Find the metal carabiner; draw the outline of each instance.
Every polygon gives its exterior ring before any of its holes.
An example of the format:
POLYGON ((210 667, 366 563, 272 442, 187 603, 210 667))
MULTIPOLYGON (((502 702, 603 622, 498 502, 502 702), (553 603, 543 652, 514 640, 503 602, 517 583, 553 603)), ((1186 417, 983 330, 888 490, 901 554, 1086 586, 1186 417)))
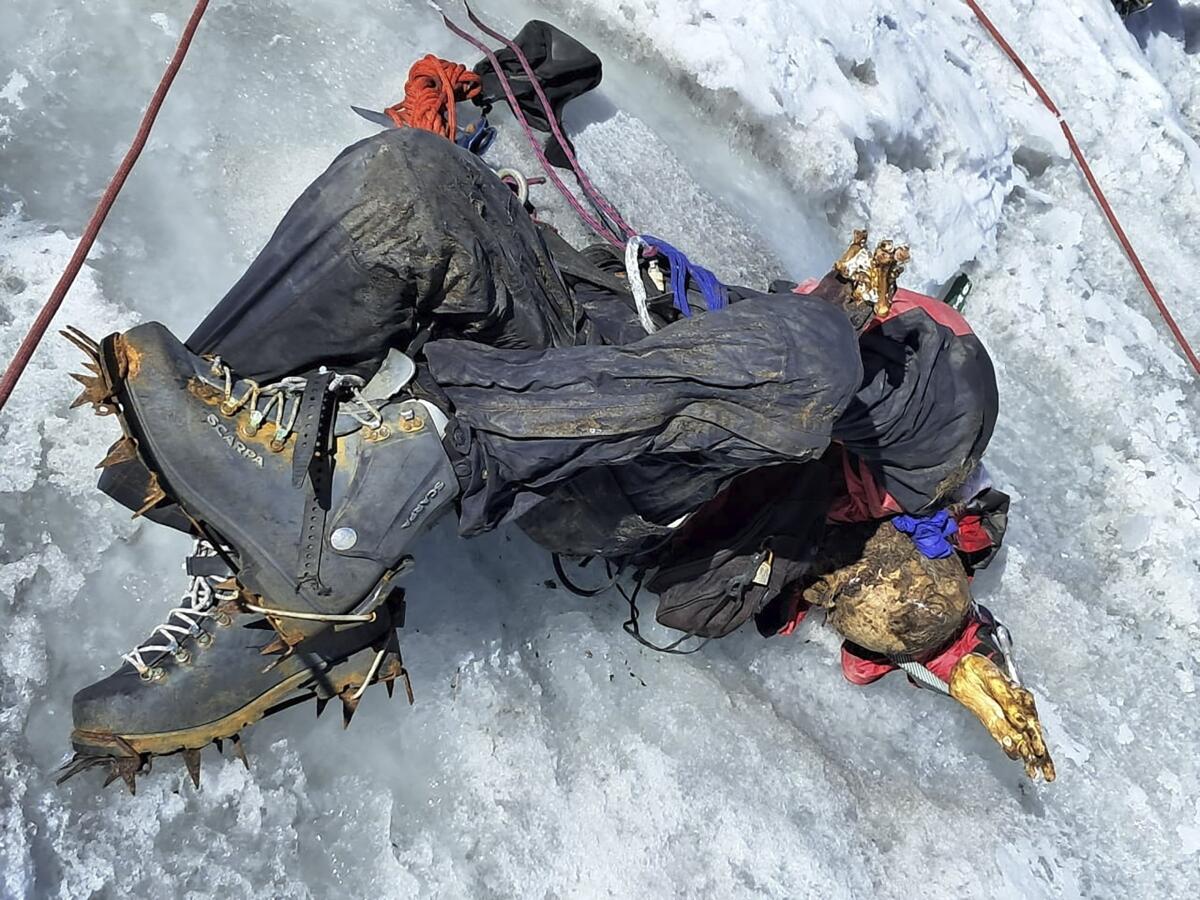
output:
POLYGON ((1023 686, 1015 665, 1013 653, 1013 645, 1010 633, 1003 624, 996 622, 994 630, 997 645, 1004 659, 1005 667, 1010 680, 1018 687, 1023 686))
POLYGON ((529 188, 528 181, 524 175, 519 171, 512 168, 502 168, 496 171, 496 175, 504 182, 513 188, 519 202, 523 206, 527 203, 529 194, 529 188))

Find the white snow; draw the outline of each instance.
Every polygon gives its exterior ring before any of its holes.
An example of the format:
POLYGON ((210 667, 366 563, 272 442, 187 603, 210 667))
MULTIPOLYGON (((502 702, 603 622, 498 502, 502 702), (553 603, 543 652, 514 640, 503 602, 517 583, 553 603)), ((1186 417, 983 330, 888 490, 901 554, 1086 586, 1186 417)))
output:
POLYGON ((0 99, 14 106, 18 110, 24 109, 25 105, 21 100, 21 93, 28 85, 28 81, 20 71, 14 69, 10 74, 3 88, 0 88, 0 99))
MULTIPOLYGON (((841 680, 833 634, 817 625, 771 642, 741 633, 684 659, 646 654, 622 634, 620 598, 583 601, 542 584, 553 576, 545 556, 515 531, 460 543, 446 525, 421 545, 403 644, 418 698, 412 709, 369 691, 350 731, 304 707, 250 729, 251 772, 207 752, 201 792, 167 759, 132 797, 84 776, 57 790, 51 776, 67 747, 71 693, 102 675, 161 618, 182 587, 180 538, 130 519, 94 490, 92 467, 116 435, 111 422, 68 410, 79 352, 51 335, 0 420, 0 896, 1038 897, 1190 896, 1200 888, 1195 673, 1200 662, 1200 479, 1196 384, 1087 192, 1056 125, 961 4, 898 0, 577 0, 547 4, 489 0, 478 11, 509 33, 536 15, 573 30, 606 60, 603 89, 567 109, 588 172, 640 229, 667 237, 730 281, 819 275, 855 226, 912 242, 911 287, 931 289, 962 268, 976 281, 967 311, 998 365, 1003 414, 987 460, 997 486, 1015 495, 1007 550, 976 590, 1013 630, 1024 675, 1037 693, 1061 777, 1051 787, 1030 786, 965 711, 893 678, 864 689, 841 680)), ((225 3, 212 4, 147 149, 59 318, 97 336, 151 316, 186 334, 236 278, 296 194, 346 144, 372 131, 346 108, 398 100, 409 63, 425 51, 474 62, 421 1, 225 3)), ((8 360, 68 257, 172 50, 184 9, 60 1, 16 4, 1 29, 0 214, 0 359, 8 360)), ((1183 329, 1200 344, 1195 236, 1200 225, 1200 4, 1165 0, 1124 27, 1105 0, 991 0, 984 5, 1055 96, 1183 329)), ((533 168, 517 129, 504 121, 491 161, 533 168)), ((545 187, 533 196, 571 238, 585 236, 545 187)))
POLYGON ((161 29, 166 35, 172 35, 171 24, 167 16, 163 13, 154 13, 149 17, 151 22, 161 29))

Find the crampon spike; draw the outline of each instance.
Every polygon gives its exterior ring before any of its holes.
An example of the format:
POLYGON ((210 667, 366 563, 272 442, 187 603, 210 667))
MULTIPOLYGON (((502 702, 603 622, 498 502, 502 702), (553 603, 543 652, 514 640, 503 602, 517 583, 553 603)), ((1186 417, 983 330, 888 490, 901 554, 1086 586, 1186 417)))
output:
POLYGON ((112 765, 117 775, 123 779, 131 795, 136 795, 136 774, 141 767, 141 762, 140 758, 132 759, 121 758, 114 761, 112 765))
POLYGON ((131 518, 135 519, 143 515, 160 502, 165 499, 167 495, 158 482, 157 476, 152 472, 149 486, 146 495, 143 499, 143 505, 133 514, 131 518))
POLYGON ((85 333, 74 326, 67 325, 66 328, 59 331, 62 336, 89 355, 98 360, 100 351, 100 345, 85 333))
POLYGON ((316 714, 318 718, 322 715, 329 701, 328 698, 324 698, 318 697, 316 703, 316 714))
POLYGON ((405 670, 399 655, 398 647, 393 647, 395 654, 381 669, 376 680, 383 683, 390 699, 394 696, 395 680, 405 675, 405 670))
POLYGON ((96 367, 92 370, 99 374, 100 348, 98 344, 77 329, 69 326, 66 330, 59 330, 61 335, 84 353, 88 358, 90 364, 88 368, 96 367))
POLYGON ((77 753, 62 768, 55 784, 59 785, 83 771, 104 765, 109 765, 109 771, 103 783, 105 788, 119 778, 123 779, 131 794, 136 794, 136 773, 150 771, 150 754, 141 754, 134 750, 128 742, 119 736, 114 736, 117 744, 126 754, 118 757, 103 755, 84 755, 77 753))
POLYGON ((112 399, 110 390, 102 378, 98 375, 88 375, 73 372, 69 375, 85 388, 71 404, 72 410, 86 403, 92 403, 98 412, 108 404, 112 399))
POLYGON ((60 774, 56 781, 56 785, 61 785, 69 779, 82 772, 107 762, 109 758, 103 757, 87 756, 76 753, 60 770, 60 774))
POLYGON ((231 737, 234 753, 242 762, 247 771, 250 769, 244 745, 238 733, 231 737))
POLYGON ((285 653, 291 649, 290 645, 280 636, 276 636, 272 641, 265 645, 259 650, 260 654, 265 656, 285 653))
POLYGON ((106 456, 96 465, 96 469, 105 468, 134 459, 137 455, 137 442, 132 438, 125 436, 111 446, 106 456))
POLYGON ((343 707, 343 728, 348 729, 358 706, 359 699, 352 699, 348 696, 341 696, 343 707))
POLYGON ((200 785, 200 772, 201 762, 200 749, 183 749, 182 754, 189 775, 195 787, 198 789, 200 785))
POLYGON ((223 738, 215 738, 213 742, 219 754, 223 754, 223 738))

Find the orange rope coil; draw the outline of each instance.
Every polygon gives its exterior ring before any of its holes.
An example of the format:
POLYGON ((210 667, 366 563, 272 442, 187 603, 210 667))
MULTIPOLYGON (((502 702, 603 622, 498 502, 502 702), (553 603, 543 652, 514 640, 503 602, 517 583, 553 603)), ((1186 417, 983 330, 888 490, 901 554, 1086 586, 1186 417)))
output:
POLYGON ((435 133, 452 141, 457 137, 456 103, 473 99, 479 95, 482 89, 480 77, 464 65, 439 58, 431 54, 427 54, 411 66, 405 85, 404 100, 383 110, 398 127, 415 127, 435 133))

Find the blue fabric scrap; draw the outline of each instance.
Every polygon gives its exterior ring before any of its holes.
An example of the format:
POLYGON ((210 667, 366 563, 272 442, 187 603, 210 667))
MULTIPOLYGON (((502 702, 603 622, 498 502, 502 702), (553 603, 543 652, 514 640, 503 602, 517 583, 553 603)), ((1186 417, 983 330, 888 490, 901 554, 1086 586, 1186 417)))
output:
POLYGON ((926 517, 900 515, 893 518, 892 523, 897 530, 910 536, 917 549, 928 559, 939 559, 949 557, 954 553, 954 547, 947 539, 959 530, 956 522, 945 509, 926 517))

